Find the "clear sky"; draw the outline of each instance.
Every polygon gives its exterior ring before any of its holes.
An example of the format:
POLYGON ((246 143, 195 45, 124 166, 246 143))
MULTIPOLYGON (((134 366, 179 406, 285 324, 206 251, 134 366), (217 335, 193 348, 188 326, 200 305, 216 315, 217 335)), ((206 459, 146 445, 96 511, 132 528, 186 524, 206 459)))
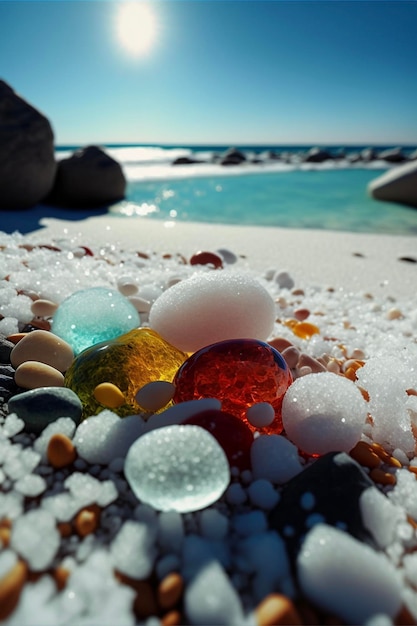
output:
POLYGON ((128 16, 128 26, 119 24, 124 0, 13 0, 0 0, 0 77, 49 118, 54 129, 56 144, 118 143, 213 144, 417 144, 417 1, 307 0, 151 0, 134 4, 149 5, 152 15, 128 16))

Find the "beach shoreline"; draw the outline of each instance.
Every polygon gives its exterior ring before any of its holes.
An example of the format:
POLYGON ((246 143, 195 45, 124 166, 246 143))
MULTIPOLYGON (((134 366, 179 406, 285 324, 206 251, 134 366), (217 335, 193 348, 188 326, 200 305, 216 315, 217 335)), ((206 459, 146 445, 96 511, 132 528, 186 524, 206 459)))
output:
POLYGON ((214 251, 219 248, 230 248, 235 254, 245 257, 250 267, 257 271, 272 269, 289 272, 299 285, 315 285, 396 298, 414 295, 417 267, 416 238, 411 236, 354 233, 338 231, 310 230, 254 226, 235 226, 188 222, 164 222, 147 218, 134 220, 105 215, 101 215, 78 221, 44 218, 40 220, 40 228, 26 235, 28 241, 34 243, 47 243, 53 240, 72 239, 80 245, 112 243, 117 249, 173 254, 179 253, 188 258, 199 250, 214 251))

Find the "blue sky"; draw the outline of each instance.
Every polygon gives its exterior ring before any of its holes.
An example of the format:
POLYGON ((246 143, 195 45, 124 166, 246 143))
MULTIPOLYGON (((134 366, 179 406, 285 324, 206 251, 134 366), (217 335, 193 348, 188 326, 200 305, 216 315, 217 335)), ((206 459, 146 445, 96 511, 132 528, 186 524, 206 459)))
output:
POLYGON ((417 144, 417 2, 362 0, 339 1, 255 0, 150 0, 156 26, 153 46, 141 57, 129 54, 116 35, 116 16, 123 0, 43 0, 0 0, 0 76, 51 120, 57 145, 94 143, 239 144, 417 144))

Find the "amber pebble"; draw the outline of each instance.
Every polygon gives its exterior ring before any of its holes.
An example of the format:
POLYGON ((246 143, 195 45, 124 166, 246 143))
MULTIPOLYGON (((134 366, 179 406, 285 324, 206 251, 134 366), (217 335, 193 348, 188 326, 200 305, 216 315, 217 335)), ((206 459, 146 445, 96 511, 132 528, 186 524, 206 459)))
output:
POLYGON ((101 511, 100 507, 97 505, 91 505, 80 510, 76 516, 74 520, 74 526, 77 532, 80 537, 84 537, 94 532, 97 528, 99 524, 101 511))
POLYGON ((10 528, 8 528, 0 526, 0 547, 7 548, 10 544, 11 532, 10 528))
POLYGON ((76 450, 71 439, 62 433, 56 433, 51 436, 47 449, 47 454, 48 462, 55 468, 61 468, 72 464, 76 460, 77 456, 76 450))
POLYGON ((210 252, 202 251, 198 251, 200 252, 194 253, 190 259, 190 265, 211 265, 215 268, 218 269, 223 267, 223 261, 221 257, 217 254, 210 252))
POLYGON ((303 339, 309 339, 315 334, 319 334, 320 332, 319 328, 315 325, 311 323, 307 322, 299 322, 292 326, 292 330, 295 335, 303 339))
POLYGON ((167 405, 172 399, 175 393, 175 386, 168 381, 153 381, 143 386, 137 393, 135 397, 136 401, 140 407, 147 411, 155 412, 158 411, 167 405))
POLYGON ((168 612, 160 619, 162 626, 181 626, 185 623, 182 615, 179 611, 175 610, 172 610, 168 612))
POLYGON ((49 300, 43 299, 36 299, 31 306, 31 311, 35 316, 48 318, 53 316, 58 307, 58 304, 49 300))
POLYGON ((23 363, 27 361, 38 361, 48 365, 64 373, 70 366, 74 358, 73 350, 69 344, 59 337, 48 331, 42 330, 37 330, 28 333, 16 344, 11 353, 11 365, 16 368, 23 363))
POLYGON ((108 382, 103 382, 96 386, 93 391, 94 396, 97 401, 104 406, 108 408, 117 408, 121 406, 125 403, 125 398, 121 390, 117 386, 112 383, 108 382))
POLYGON ((359 441, 350 452, 350 456, 355 460, 361 465, 368 468, 372 469, 377 467, 381 464, 381 460, 379 456, 374 452, 371 445, 363 441, 359 441))
POLYGON ((382 445, 374 441, 371 445, 374 452, 380 457, 383 462, 388 463, 389 463, 391 456, 383 447, 382 445))
POLYGON ((255 610, 255 616, 258 626, 276 626, 280 625, 297 626, 301 626, 303 622, 298 612, 290 599, 284 595, 276 593, 272 593, 264 598, 255 610))
POLYGON ((412 465, 408 466, 408 470, 412 473, 417 477, 417 466, 410 466, 412 465))
POLYGON ((146 581, 138 581, 134 588, 136 589, 136 594, 134 602, 134 611, 137 618, 142 619, 155 615, 158 615, 158 607, 152 585, 146 581))
POLYGON ((161 608, 167 610, 174 608, 178 603, 182 597, 184 586, 184 582, 182 577, 178 572, 173 572, 164 577, 160 583, 157 590, 157 596, 158 602, 161 608))
POLYGON ((67 537, 71 536, 72 532, 72 526, 70 522, 58 522, 57 527, 58 531, 62 537, 66 538, 67 537))
POLYGON ((15 372, 15 383, 20 387, 27 389, 35 389, 43 387, 60 387, 64 386, 64 377, 62 373, 53 367, 38 361, 30 361, 28 360, 18 366, 15 372))
POLYGON ((70 574, 70 571, 66 568, 62 566, 58 566, 53 570, 52 575, 54 579, 56 586, 59 591, 63 590, 65 587, 70 574))
POLYGON ((0 580, 0 620, 4 620, 13 612, 17 605, 19 600, 20 594, 27 578, 28 570, 26 563, 20 560, 18 560, 12 569, 4 576, 0 580))
POLYGON ((396 477, 392 474, 381 469, 377 467, 371 470, 370 474, 370 478, 375 482, 379 484, 386 485, 396 485, 396 477))
POLYGON ((15 333, 11 335, 7 336, 7 340, 13 343, 14 344, 16 344, 28 334, 29 333, 22 332, 18 332, 20 333, 15 333))

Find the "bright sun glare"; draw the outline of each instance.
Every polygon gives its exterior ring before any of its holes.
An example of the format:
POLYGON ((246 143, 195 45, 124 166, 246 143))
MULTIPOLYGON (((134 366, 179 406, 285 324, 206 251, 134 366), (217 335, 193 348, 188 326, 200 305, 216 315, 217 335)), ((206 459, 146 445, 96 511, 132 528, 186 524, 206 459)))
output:
POLYGON ((117 36, 120 43, 125 50, 133 56, 141 56, 150 51, 155 40, 156 32, 156 23, 155 14, 149 3, 138 1, 122 2, 118 8, 117 19, 117 36))

